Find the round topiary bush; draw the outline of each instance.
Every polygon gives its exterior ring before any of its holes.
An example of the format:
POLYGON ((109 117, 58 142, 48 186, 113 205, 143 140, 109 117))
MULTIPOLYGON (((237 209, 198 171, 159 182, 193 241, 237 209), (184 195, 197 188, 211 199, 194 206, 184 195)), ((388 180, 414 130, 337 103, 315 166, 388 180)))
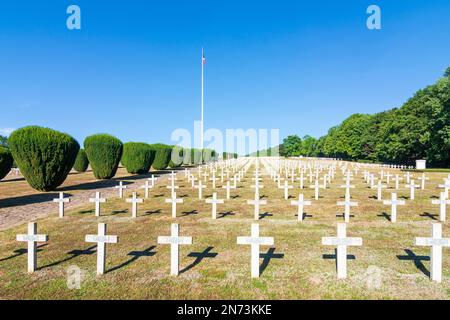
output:
POLYGON ((121 141, 115 137, 107 134, 96 134, 86 138, 84 142, 84 148, 95 177, 98 179, 109 179, 115 176, 122 156, 123 149, 123 145, 121 141))
POLYGON ((69 135, 51 129, 34 126, 19 129, 13 132, 9 138, 9 144, 12 155, 18 167, 30 186, 39 191, 50 191, 54 190, 63 183, 73 166, 80 147, 77 141, 69 135))
POLYGON ((176 168, 180 167, 183 163, 184 155, 184 149, 181 147, 177 146, 173 146, 172 148, 171 157, 169 164, 170 167, 172 168, 176 168))
POLYGON ((0 180, 4 178, 10 171, 14 162, 12 155, 9 149, 4 147, 0 147, 0 180))
POLYGON ((123 153, 121 162, 127 169, 128 173, 137 174, 143 174, 148 173, 153 162, 155 157, 155 152, 147 143, 141 143, 129 142, 124 144, 123 149, 123 153))
POLYGON ((87 171, 89 165, 89 161, 87 157, 87 155, 84 149, 80 149, 76 158, 73 169, 74 168, 77 172, 86 172, 86 169, 87 171))
POLYGON ((153 144, 155 145, 151 145, 151 148, 156 151, 154 160, 153 165, 152 165, 154 169, 159 170, 163 170, 167 168, 171 159, 171 156, 172 148, 169 146, 161 144, 153 144))

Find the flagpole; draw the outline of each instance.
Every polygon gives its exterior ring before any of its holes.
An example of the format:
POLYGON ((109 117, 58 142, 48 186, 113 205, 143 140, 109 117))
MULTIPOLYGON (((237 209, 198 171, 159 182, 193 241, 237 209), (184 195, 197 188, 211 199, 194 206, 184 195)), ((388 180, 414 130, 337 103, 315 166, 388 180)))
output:
POLYGON ((201 85, 201 122, 200 141, 201 149, 205 148, 204 147, 203 135, 204 133, 204 59, 203 61, 204 57, 203 47, 202 50, 202 66, 201 85))

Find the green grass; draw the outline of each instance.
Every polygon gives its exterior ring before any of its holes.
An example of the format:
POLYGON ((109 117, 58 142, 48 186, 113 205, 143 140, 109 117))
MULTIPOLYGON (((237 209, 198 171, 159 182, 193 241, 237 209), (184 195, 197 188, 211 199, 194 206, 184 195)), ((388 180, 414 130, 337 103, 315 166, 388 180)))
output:
MULTIPOLYGON (((344 211, 335 204, 345 192, 337 186, 342 185, 342 175, 339 171, 330 188, 321 191, 321 200, 306 208, 308 216, 304 222, 297 222, 296 208, 283 198, 283 191, 276 188, 276 184, 267 177, 263 178, 261 194, 269 203, 260 209, 273 215, 259 220, 261 236, 275 237, 275 246, 260 248, 265 257, 272 247, 275 257, 268 260, 260 279, 250 279, 250 247, 236 244, 236 236, 249 236, 253 215, 253 207, 245 203, 254 197, 250 170, 238 191, 233 190, 231 194, 240 196, 218 206, 219 213, 231 211, 235 213, 212 221, 210 205, 197 199, 197 190, 192 190, 189 183, 183 179, 179 182, 178 196, 184 196, 184 203, 179 205, 177 220, 171 218, 171 206, 163 201, 170 196, 165 182, 161 182, 139 209, 138 218, 131 219, 130 206, 123 199, 111 198, 102 208, 103 216, 97 219, 90 211, 94 206, 88 205, 69 211, 64 219, 57 218, 57 205, 53 215, 38 221, 38 231, 49 235, 50 240, 38 254, 39 270, 30 275, 26 273, 26 243, 15 242, 15 235, 26 231, 26 224, 0 232, 0 298, 5 299, 449 299, 450 251, 444 249, 443 270, 444 281, 440 284, 430 281, 426 273, 429 268, 429 260, 404 260, 408 249, 418 256, 429 256, 429 249, 413 246, 415 236, 428 236, 439 208, 431 204, 432 197, 438 196, 440 191, 437 186, 445 175, 441 173, 430 173, 427 190, 417 190, 415 202, 406 199, 407 205, 398 208, 398 222, 394 225, 381 214, 390 208, 372 198, 377 190, 370 190, 359 175, 352 190, 352 199, 360 204, 352 209, 352 216, 346 231, 350 237, 363 237, 363 247, 350 247, 347 254, 356 256, 348 261, 348 279, 336 280, 335 259, 324 259, 323 255, 332 255, 335 248, 321 246, 321 237, 336 235, 336 223, 344 220, 336 215, 344 211), (180 235, 193 236, 193 245, 180 246, 180 269, 188 269, 177 277, 169 276, 170 246, 156 244, 157 235, 169 235, 171 222, 180 223, 180 235), (96 257, 94 244, 84 242, 84 235, 96 233, 98 222, 107 222, 108 234, 119 235, 119 243, 107 247, 106 275, 96 276, 96 257), (70 290, 67 286, 67 267, 78 266, 84 274, 80 289, 70 290), (380 288, 367 287, 368 270, 377 269, 381 275, 380 288), (196 261, 198 254, 210 248, 209 252, 217 255, 196 261), (74 254, 74 250, 81 251, 90 248, 89 252, 74 254)), ((450 237, 450 229, 447 222, 443 227, 443 236, 450 237)), ((406 197, 410 194, 406 188, 398 191, 398 197, 406 197)), ((313 189, 304 189, 305 198, 313 197, 313 189)), ((225 190, 217 188, 219 198, 225 198, 225 190)), ((297 197, 300 191, 297 187, 290 195, 297 197)), ((391 191, 383 190, 383 194, 386 198, 391 191)), ((210 189, 204 195, 211 195, 210 189)), ((264 265, 264 257, 259 260, 264 265)))

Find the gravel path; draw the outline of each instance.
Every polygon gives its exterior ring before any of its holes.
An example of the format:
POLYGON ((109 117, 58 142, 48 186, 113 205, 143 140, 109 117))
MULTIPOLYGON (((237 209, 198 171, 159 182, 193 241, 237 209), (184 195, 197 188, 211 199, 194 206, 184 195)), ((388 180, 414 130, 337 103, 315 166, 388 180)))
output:
MULTIPOLYGON (((53 202, 52 199, 58 197, 58 192, 52 192, 50 193, 35 194, 27 196, 23 196, 24 204, 19 205, 7 206, 0 209, 0 231, 2 231, 21 224, 45 217, 51 214, 58 215, 58 204, 53 202), (31 201, 27 204, 27 199, 32 197, 37 198, 35 201, 31 201)), ((88 199, 95 196, 95 192, 98 191, 102 193, 102 196, 107 198, 118 195, 118 190, 108 186, 109 187, 92 188, 85 191, 78 192, 74 195, 70 196, 70 202, 65 204, 65 209, 68 210, 76 208, 88 204, 88 199)), ((128 183, 126 191, 135 190, 144 184, 147 177, 140 178, 133 178, 133 182, 128 183)), ((156 185, 168 180, 170 171, 166 173, 159 173, 156 185)), ((178 171, 178 175, 184 175, 183 171, 178 171)), ((131 181, 125 177, 120 180, 131 181)), ((191 173, 197 170, 195 169, 191 169, 191 173)))

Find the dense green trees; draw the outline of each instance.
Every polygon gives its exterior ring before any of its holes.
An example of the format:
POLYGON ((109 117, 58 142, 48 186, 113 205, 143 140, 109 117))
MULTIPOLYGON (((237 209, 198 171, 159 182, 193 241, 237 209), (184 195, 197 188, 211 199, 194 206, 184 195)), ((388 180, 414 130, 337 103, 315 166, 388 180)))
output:
POLYGON ((73 167, 75 171, 80 172, 84 172, 88 169, 89 163, 89 159, 88 161, 87 155, 84 149, 80 149, 77 156, 73 167))
POLYGON ((311 155, 342 158, 352 160, 366 160, 389 163, 413 164, 418 159, 427 159, 430 166, 443 167, 450 167, 450 66, 446 71, 444 77, 440 79, 434 84, 419 91, 400 108, 371 115, 363 114, 355 114, 344 120, 341 124, 330 129, 326 135, 317 140, 307 136, 302 140, 297 136, 289 136, 283 142, 282 148, 284 156, 311 155))
POLYGON ((51 129, 34 126, 19 129, 13 132, 8 140, 13 157, 26 180, 34 189, 42 191, 50 191, 55 189, 63 183, 73 166, 79 150, 79 145, 77 141, 68 135, 51 129))
POLYGON ((91 165, 94 175, 98 179, 109 179, 115 176, 122 156, 123 149, 123 145, 121 141, 115 137, 107 134, 96 134, 86 138, 84 142, 84 146, 89 162, 91 165))
POLYGON ((9 149, 4 147, 0 146, 0 180, 4 178, 10 171, 12 167, 14 161, 11 153, 9 149))

